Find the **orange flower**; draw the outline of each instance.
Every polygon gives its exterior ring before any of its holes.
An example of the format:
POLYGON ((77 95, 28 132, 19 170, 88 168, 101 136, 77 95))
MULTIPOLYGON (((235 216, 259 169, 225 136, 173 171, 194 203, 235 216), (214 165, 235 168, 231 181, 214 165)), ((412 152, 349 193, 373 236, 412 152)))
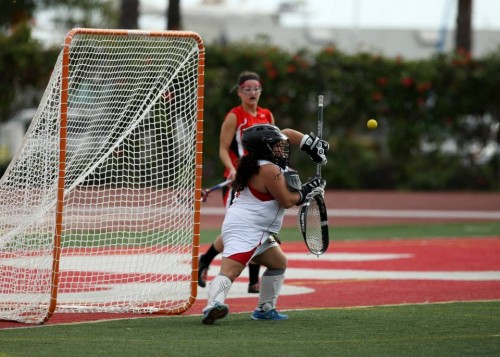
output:
POLYGON ((336 48, 332 46, 328 46, 324 48, 324 52, 330 54, 334 53, 336 49, 334 49, 336 48))
POLYGON ((272 68, 273 66, 273 62, 268 60, 267 59, 264 63, 264 67, 267 69, 272 68))
POLYGON ((403 86, 408 88, 408 87, 412 86, 413 82, 413 79, 410 77, 404 77, 401 82, 403 86))
POLYGON ((287 72, 290 73, 294 73, 298 70, 297 69, 295 65, 291 65, 291 64, 287 66, 287 72))
POLYGON ((388 81, 387 77, 378 77, 377 80, 378 85, 382 87, 385 87, 387 85, 388 81))
POLYGON ((267 73, 268 77, 271 79, 275 79, 278 75, 278 71, 276 69, 272 68, 268 68, 267 73))
POLYGON ((425 92, 431 88, 432 86, 430 82, 422 82, 417 85, 417 91, 421 93, 425 92))
POLYGON ((373 92, 372 95, 372 99, 377 102, 382 100, 383 98, 383 94, 379 92, 373 92))

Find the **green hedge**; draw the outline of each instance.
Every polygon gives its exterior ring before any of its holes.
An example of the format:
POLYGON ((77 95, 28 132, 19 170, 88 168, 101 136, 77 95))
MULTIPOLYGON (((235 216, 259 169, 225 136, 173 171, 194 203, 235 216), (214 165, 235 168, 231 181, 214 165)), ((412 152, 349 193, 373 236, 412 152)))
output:
MULTIPOLYGON (((330 46, 317 53, 302 51, 293 53, 262 43, 238 44, 224 47, 208 46, 206 55, 205 100, 205 177, 210 183, 219 179, 222 169, 217 156, 218 135, 220 126, 227 110, 240 103, 236 93, 229 93, 240 71, 250 69, 262 75, 264 89, 260 104, 271 109, 279 127, 290 127, 306 132, 315 131, 317 114, 316 100, 318 94, 325 94, 324 135, 332 145, 328 165, 322 170, 330 188, 345 189, 464 190, 497 190, 500 186, 499 154, 484 158, 480 154, 489 142, 498 141, 500 106, 500 91, 495 87, 500 81, 500 51, 482 59, 472 59, 463 54, 438 56, 429 60, 409 61, 399 58, 387 58, 370 54, 347 55, 330 46), (366 121, 370 118, 377 118, 380 127, 373 131, 366 129, 366 121), (457 146, 454 152, 438 149, 451 138, 457 146)), ((313 173, 313 167, 303 153, 295 151, 291 160, 305 178, 313 173)))

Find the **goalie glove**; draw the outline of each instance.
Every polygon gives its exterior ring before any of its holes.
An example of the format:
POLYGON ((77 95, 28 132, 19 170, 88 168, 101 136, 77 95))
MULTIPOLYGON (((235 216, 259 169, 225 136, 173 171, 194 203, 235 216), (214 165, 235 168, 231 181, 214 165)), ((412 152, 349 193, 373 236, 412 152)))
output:
POLYGON ((326 181, 324 179, 316 177, 310 180, 304 184, 299 192, 301 197, 300 196, 300 200, 295 205, 300 206, 306 199, 308 195, 312 192, 324 192, 324 189, 326 185, 326 181))
POLYGON ((317 138, 313 132, 309 134, 305 134, 301 141, 300 145, 300 149, 308 154, 313 162, 325 165, 327 161, 326 155, 329 149, 329 144, 324 140, 317 138))

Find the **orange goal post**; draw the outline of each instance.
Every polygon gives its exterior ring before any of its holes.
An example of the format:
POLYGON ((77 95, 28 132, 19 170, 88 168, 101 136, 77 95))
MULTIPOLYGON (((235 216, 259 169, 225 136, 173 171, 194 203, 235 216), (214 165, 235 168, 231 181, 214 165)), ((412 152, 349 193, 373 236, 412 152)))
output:
POLYGON ((73 29, 67 35, 50 80, 23 144, 0 180, 0 319, 32 323, 45 323, 56 312, 179 314, 189 309, 196 299, 202 165, 204 79, 205 48, 198 34, 186 31, 158 31, 73 29))

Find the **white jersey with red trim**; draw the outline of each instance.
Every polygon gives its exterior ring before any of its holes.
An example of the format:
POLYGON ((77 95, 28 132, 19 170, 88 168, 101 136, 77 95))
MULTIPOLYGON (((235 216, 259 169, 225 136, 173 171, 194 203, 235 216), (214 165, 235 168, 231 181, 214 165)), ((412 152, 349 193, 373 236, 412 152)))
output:
MULTIPOLYGON (((269 232, 278 233, 282 226, 285 208, 281 206, 277 200, 270 194, 258 192, 249 185, 242 190, 234 199, 232 205, 227 209, 223 225, 223 230, 225 225, 232 225, 249 226, 256 229, 269 232)), ((259 160, 259 166, 269 164, 276 165, 268 160, 259 160)), ((282 172, 287 171, 280 168, 282 172)))

